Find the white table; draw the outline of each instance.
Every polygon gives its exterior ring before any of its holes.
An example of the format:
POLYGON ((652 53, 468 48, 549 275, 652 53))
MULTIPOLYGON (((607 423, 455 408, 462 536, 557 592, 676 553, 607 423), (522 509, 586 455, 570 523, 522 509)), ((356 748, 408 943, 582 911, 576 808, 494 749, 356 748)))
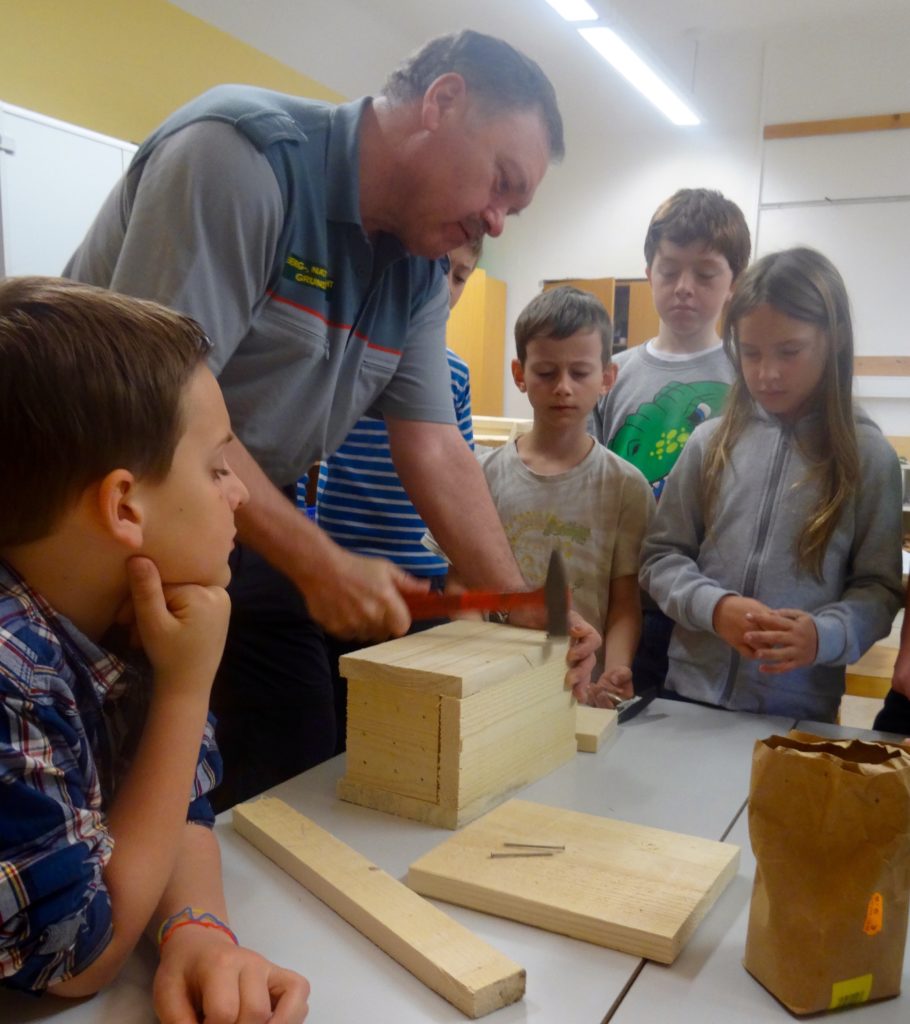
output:
MULTIPOLYGON (((642 969, 619 1004, 607 1018, 613 1024, 635 1024, 663 1020, 679 1024, 704 1024, 717 1021, 726 1024, 781 1024, 795 1019, 742 967, 755 865, 748 834, 748 815, 745 806, 731 827, 727 840, 742 847, 740 871, 672 966, 642 961, 642 969)), ((904 1024, 910 1020, 910 952, 905 957, 901 997, 885 1000, 848 1011, 848 1019, 859 1024, 904 1024)), ((829 724, 800 721, 797 728, 824 736, 893 739, 890 734, 843 728, 829 724)), ((840 1020, 842 1015, 825 1019, 840 1020)))
MULTIPOLYGON (((624 954, 442 903, 438 905, 527 969, 526 998, 490 1017, 497 1023, 598 1024, 607 1017, 628 1024, 656 1020, 781 1021, 793 1019, 740 966, 754 866, 741 812, 747 799, 753 743, 773 733, 786 733, 792 721, 729 713, 678 702, 657 701, 637 718, 621 726, 617 736, 596 755, 584 754, 520 792, 522 798, 715 839, 725 838, 743 847, 740 872, 673 966, 664 968, 624 954)), ((402 1024, 464 1021, 462 1014, 411 976, 234 833, 225 815, 216 826, 223 851, 226 890, 233 925, 245 944, 306 975, 313 985, 309 1020, 316 1024, 343 1024, 364 1020, 402 1024)), ((270 791, 397 877, 403 878, 410 863, 452 833, 336 800, 334 784, 343 772, 343 758, 337 758, 270 791)), ((51 999, 34 1000, 0 992, 0 1022, 58 1021, 63 1024, 153 1024, 148 992, 155 961, 150 948, 138 951, 117 983, 96 999, 72 1005, 51 999)), ((862 1010, 869 1023, 910 1019, 910 994, 901 999, 862 1010)))

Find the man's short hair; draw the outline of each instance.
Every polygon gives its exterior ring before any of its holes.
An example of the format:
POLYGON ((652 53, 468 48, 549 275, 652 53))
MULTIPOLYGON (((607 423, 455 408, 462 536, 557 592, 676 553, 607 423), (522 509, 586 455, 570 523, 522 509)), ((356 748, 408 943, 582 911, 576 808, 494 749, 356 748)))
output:
POLYGON ((501 112, 537 108, 548 134, 550 157, 554 162, 563 158, 565 151, 563 126, 554 88, 539 65, 502 40, 470 30, 465 30, 459 33, 443 36, 430 41, 389 76, 383 89, 383 95, 393 102, 406 103, 421 99, 433 81, 444 74, 455 72, 463 77, 470 92, 478 97, 489 111, 501 112))
POLYGON ((0 478, 4 494, 0 506, 0 548, 44 538, 86 487, 116 468, 126 468, 138 476, 165 477, 185 424, 181 400, 186 383, 211 346, 197 323, 152 302, 133 299, 100 289, 54 278, 22 277, 0 282, 0 478))
POLYGON ((652 217, 645 239, 644 249, 646 265, 650 268, 660 242, 665 239, 679 246, 685 246, 699 241, 725 257, 736 280, 748 263, 751 251, 750 231, 740 207, 716 190, 699 189, 681 189, 662 203, 652 217))
POLYGON ((613 329, 609 315, 603 304, 594 295, 571 286, 564 285, 538 294, 521 312, 515 324, 515 335, 517 358, 523 366, 526 360, 528 343, 535 338, 550 338, 561 340, 580 332, 595 330, 599 332, 602 340, 602 365, 609 365, 612 353, 613 329))

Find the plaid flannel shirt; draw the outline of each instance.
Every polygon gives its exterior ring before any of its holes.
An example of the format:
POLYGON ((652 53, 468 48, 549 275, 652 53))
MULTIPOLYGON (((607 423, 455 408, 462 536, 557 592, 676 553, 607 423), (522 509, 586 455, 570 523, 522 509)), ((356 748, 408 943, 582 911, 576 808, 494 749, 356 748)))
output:
MULTIPOLYGON (((0 560, 0 984, 36 992, 85 969, 104 950, 112 935, 110 900, 102 876, 114 846, 104 814, 140 735, 149 695, 149 675, 100 648, 59 615, 7 565, 0 560)), ((211 826, 215 819, 205 794, 216 785, 222 771, 210 717, 202 742, 188 810, 188 820, 211 826)))

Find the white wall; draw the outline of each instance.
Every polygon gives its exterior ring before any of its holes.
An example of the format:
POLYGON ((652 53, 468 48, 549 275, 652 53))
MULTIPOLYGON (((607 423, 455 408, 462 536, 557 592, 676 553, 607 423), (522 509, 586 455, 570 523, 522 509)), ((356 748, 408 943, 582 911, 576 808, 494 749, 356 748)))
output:
MULTIPOLYGON (((910 4, 903 17, 868 17, 853 27, 799 33, 768 48, 765 65, 765 122, 775 123, 893 113, 910 110, 910 67, 909 62, 910 4)), ((910 236, 903 227, 910 222, 910 202, 806 209, 799 216, 807 231, 817 221, 817 237, 796 238, 788 227, 774 222, 784 219, 778 211, 763 216, 762 250, 778 237, 788 244, 799 241, 815 244, 834 258, 848 282, 864 288, 862 294, 853 294, 857 353, 865 355, 906 355, 910 348, 910 333, 903 307, 910 261, 910 236), (865 298, 873 299, 873 309, 862 306, 865 298), (880 245, 870 241, 871 235, 879 236, 880 245)), ((828 173, 845 195, 910 195, 910 164, 905 157, 910 131, 814 139, 814 155, 823 158, 826 147, 832 151, 831 160, 842 162, 828 173), (873 148, 882 155, 883 167, 864 167, 873 148)), ((858 401, 889 435, 910 436, 910 377, 866 377, 857 379, 854 391, 858 401)))

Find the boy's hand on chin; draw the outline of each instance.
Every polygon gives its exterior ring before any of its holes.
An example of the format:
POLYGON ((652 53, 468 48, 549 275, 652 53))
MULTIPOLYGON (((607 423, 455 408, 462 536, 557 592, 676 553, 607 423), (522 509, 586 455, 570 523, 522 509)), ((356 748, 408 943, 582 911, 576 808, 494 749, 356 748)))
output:
POLYGON ((169 685, 184 689, 203 689, 208 693, 223 652, 230 613, 230 600, 224 587, 192 584, 163 584, 154 561, 138 555, 126 562, 132 602, 133 628, 155 673, 156 686, 169 685))

